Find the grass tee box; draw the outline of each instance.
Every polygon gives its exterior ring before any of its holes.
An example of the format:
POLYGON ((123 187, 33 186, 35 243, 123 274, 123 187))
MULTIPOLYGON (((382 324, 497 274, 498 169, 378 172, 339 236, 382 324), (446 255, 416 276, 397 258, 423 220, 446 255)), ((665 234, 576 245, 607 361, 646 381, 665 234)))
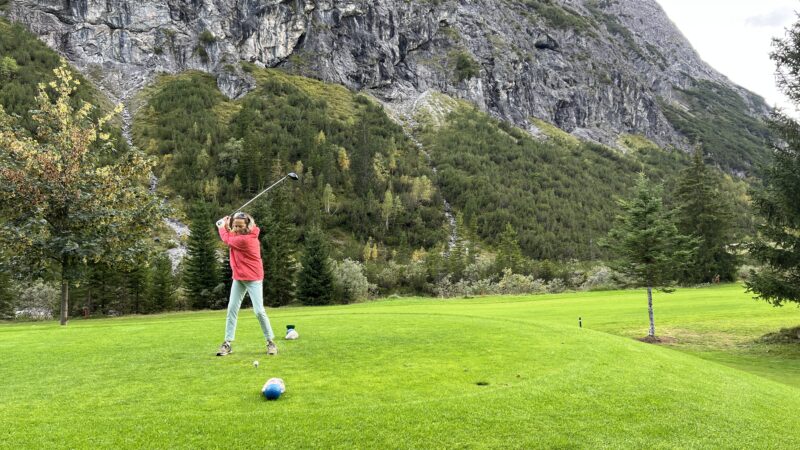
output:
POLYGON ((658 347, 629 338, 644 336, 648 322, 643 292, 633 291, 451 300, 413 299, 323 308, 288 308, 269 311, 276 328, 295 323, 303 338, 281 342, 280 355, 267 360, 255 318, 242 313, 235 353, 223 359, 213 356, 224 326, 224 311, 72 322, 66 329, 49 323, 0 326, 0 377, 5 381, 0 396, 0 446, 11 448, 71 447, 180 448, 716 448, 800 448, 797 349, 775 346, 786 362, 770 361, 756 338, 767 332, 800 322, 797 308, 776 309, 750 299, 738 285, 718 288, 681 290, 671 295, 655 294, 657 334, 674 336, 674 344, 658 347), (277 402, 264 401, 259 389, 271 377, 283 378, 287 390, 277 402), (735 367, 765 369, 769 378, 735 367), (577 316, 584 318, 584 328, 577 327, 577 316))

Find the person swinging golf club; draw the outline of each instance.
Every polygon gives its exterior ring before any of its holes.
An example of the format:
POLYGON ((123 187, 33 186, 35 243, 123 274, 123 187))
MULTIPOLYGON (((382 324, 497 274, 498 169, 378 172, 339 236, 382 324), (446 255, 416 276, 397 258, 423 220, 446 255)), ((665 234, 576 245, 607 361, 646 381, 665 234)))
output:
POLYGON ((248 213, 238 212, 231 216, 227 216, 217 222, 218 230, 220 237, 230 248, 230 263, 233 274, 233 282, 229 298, 225 335, 225 339, 217 352, 217 356, 224 356, 232 353, 231 343, 235 337, 238 314, 245 294, 249 293, 254 312, 260 324, 267 343, 267 355, 277 355, 277 347, 273 341, 274 335, 270 322, 263 305, 263 267, 260 249, 259 235, 260 231, 252 217, 248 213))

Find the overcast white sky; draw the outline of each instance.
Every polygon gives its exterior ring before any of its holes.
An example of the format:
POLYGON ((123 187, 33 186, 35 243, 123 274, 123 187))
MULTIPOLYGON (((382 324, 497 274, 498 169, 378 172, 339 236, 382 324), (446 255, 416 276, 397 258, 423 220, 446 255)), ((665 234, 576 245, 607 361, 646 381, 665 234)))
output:
POLYGON ((784 37, 786 28, 797 20, 796 11, 800 11, 800 1, 796 0, 657 0, 662 7, 699 54, 704 61, 736 83, 764 97, 769 105, 781 107, 793 115, 798 114, 793 106, 780 92, 775 84, 775 65, 769 57, 772 37, 784 37))

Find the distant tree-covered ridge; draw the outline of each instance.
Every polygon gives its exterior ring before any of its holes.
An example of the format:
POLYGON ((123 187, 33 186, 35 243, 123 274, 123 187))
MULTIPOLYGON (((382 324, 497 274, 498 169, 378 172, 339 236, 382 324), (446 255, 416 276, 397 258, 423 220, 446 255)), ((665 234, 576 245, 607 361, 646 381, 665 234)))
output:
MULTIPOLYGON (((375 101, 336 85, 247 65, 243 66, 259 81, 256 90, 234 102, 221 95, 212 76, 194 71, 162 78, 144 94, 147 103, 138 113, 134 128, 135 143, 160 156, 160 185, 169 194, 187 201, 202 200, 219 206, 221 212, 239 205, 290 169, 299 172, 303 181, 280 188, 292 191, 294 207, 286 211, 301 232, 314 223, 336 236, 333 249, 337 256, 359 258, 368 239, 406 255, 418 248, 432 249, 445 242, 448 230, 443 215, 444 198, 463 216, 465 227, 493 248, 508 223, 517 231, 519 244, 525 256, 537 259, 570 260, 602 259, 606 254, 596 243, 606 235, 618 207, 614 199, 628 194, 640 169, 667 184, 689 163, 689 156, 679 151, 665 151, 643 137, 627 135, 620 138, 626 153, 574 138, 539 120, 550 139, 542 140, 458 102, 452 102, 453 112, 437 123, 425 123, 415 132, 423 145, 417 148, 375 101)), ((729 189, 741 184, 731 180, 729 189)))
POLYGON ((642 166, 649 173, 661 178, 685 164, 686 156, 678 152, 668 153, 655 147, 623 154, 604 146, 580 141, 565 134, 555 134, 545 141, 538 140, 526 133, 475 110, 464 108, 449 115, 442 128, 425 127, 421 139, 430 150, 438 172, 437 183, 446 199, 458 210, 463 212, 466 223, 473 224, 479 237, 496 246, 508 223, 518 232, 518 242, 525 255, 538 259, 596 259, 605 255, 596 243, 606 235, 618 208, 614 198, 626 195, 635 182, 637 172, 642 166))
POLYGON ((757 173, 760 166, 767 161, 769 144, 771 133, 765 121, 748 114, 746 106, 741 96, 729 88, 711 81, 699 80, 695 86, 680 91, 688 109, 674 104, 663 103, 664 113, 671 124, 680 132, 687 136, 693 144, 702 144, 704 150, 718 166, 727 172, 735 172, 750 175, 757 173))
POLYGON ((293 190, 292 221, 302 226, 318 223, 330 230, 335 230, 348 242, 360 242, 349 250, 355 258, 367 236, 395 248, 431 247, 444 239, 442 200, 432 181, 433 173, 425 158, 376 102, 338 86, 289 75, 276 70, 264 70, 246 66, 259 81, 258 88, 240 100, 230 101, 220 94, 212 76, 196 72, 164 77, 146 92, 147 104, 137 114, 134 130, 134 143, 161 158, 158 173, 160 186, 169 194, 188 201, 201 200, 217 205, 221 211, 238 206, 287 172, 294 171, 301 175, 301 182, 280 187, 293 190))

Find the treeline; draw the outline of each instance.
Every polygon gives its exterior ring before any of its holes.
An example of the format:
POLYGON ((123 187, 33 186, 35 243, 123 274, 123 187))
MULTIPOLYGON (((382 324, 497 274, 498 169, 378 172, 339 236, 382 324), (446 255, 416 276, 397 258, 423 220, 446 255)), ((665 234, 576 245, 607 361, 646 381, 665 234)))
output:
MULTIPOLYGON (((509 223, 516 231, 519 243, 524 255, 535 260, 597 260, 606 258, 608 253, 597 244, 605 237, 619 208, 614 199, 626 196, 634 184, 637 172, 642 170, 651 177, 674 187, 676 174, 689 165, 690 158, 682 152, 666 152, 654 146, 642 146, 626 155, 593 143, 552 139, 545 141, 536 140, 523 131, 492 119, 477 111, 464 109, 453 113, 442 128, 428 128, 423 131, 423 142, 430 151, 438 170, 437 185, 456 210, 463 213, 465 223, 478 238, 491 246, 498 246, 500 237, 509 223)), ((731 198, 731 208, 748 215, 746 199, 733 196, 740 184, 715 171, 720 187, 720 195, 731 198)), ((748 225, 736 223, 735 228, 739 229, 748 225)))
POLYGON ((407 249, 432 246, 444 238, 441 198, 432 182, 433 174, 419 150, 373 101, 347 91, 335 92, 334 105, 329 105, 324 93, 344 88, 269 71, 257 74, 262 78, 258 88, 237 102, 227 101, 217 90, 214 79, 207 74, 189 73, 165 79, 156 87, 148 104, 138 116, 134 132, 136 143, 161 158, 158 183, 168 194, 181 197, 185 202, 205 201, 218 214, 236 207, 289 171, 297 172, 303 181, 293 191, 295 207, 287 211, 292 222, 303 228, 316 224, 325 229, 338 231, 349 246, 340 249, 343 255, 354 256, 360 253, 359 238, 364 235, 387 245, 407 249), (322 91, 315 97, 291 83, 292 79, 322 91))
MULTIPOLYGON (((684 272, 681 283, 698 283, 734 279, 739 261, 731 249, 754 229, 745 184, 706 166, 702 159, 644 144, 624 154, 603 146, 556 136, 544 141, 470 108, 457 109, 437 128, 424 122, 416 132, 423 147, 415 145, 374 101, 337 86, 244 65, 258 81, 258 89, 234 102, 221 95, 212 76, 193 72, 163 78, 146 92, 147 102, 135 119, 134 142, 158 159, 158 190, 190 225, 189 254, 182 264, 174 266, 164 255, 172 236, 165 228, 125 267, 102 261, 86 261, 72 276, 70 314, 122 314, 225 307, 230 284, 230 268, 212 223, 289 171, 300 173, 302 181, 281 186, 248 210, 262 227, 262 251, 265 267, 265 301, 270 305, 343 303, 376 295, 419 294, 443 296, 500 293, 558 292, 565 289, 599 289, 625 285, 625 281, 601 262, 610 256, 601 244, 620 209, 616 199, 629 195, 640 170, 665 185, 665 205, 673 211, 675 223, 686 234, 706 236, 706 258, 684 272), (455 230, 445 220, 443 203, 446 198, 455 216, 455 230)), ((0 314, 7 316, 15 309, 45 309, 59 293, 50 283, 59 276, 55 267, 42 271, 38 281, 7 268, 0 272, 0 314)), ((0 87, 14 93, 2 98, 5 109, 21 108, 22 121, 35 103, 22 89, 47 77, 47 65, 24 61, 39 48, 16 38, 0 42, 18 67, 8 62, 4 73, 16 81, 0 87), (18 68, 31 63, 29 72, 18 68)), ((46 61, 48 50, 43 49, 28 61, 46 61)))

